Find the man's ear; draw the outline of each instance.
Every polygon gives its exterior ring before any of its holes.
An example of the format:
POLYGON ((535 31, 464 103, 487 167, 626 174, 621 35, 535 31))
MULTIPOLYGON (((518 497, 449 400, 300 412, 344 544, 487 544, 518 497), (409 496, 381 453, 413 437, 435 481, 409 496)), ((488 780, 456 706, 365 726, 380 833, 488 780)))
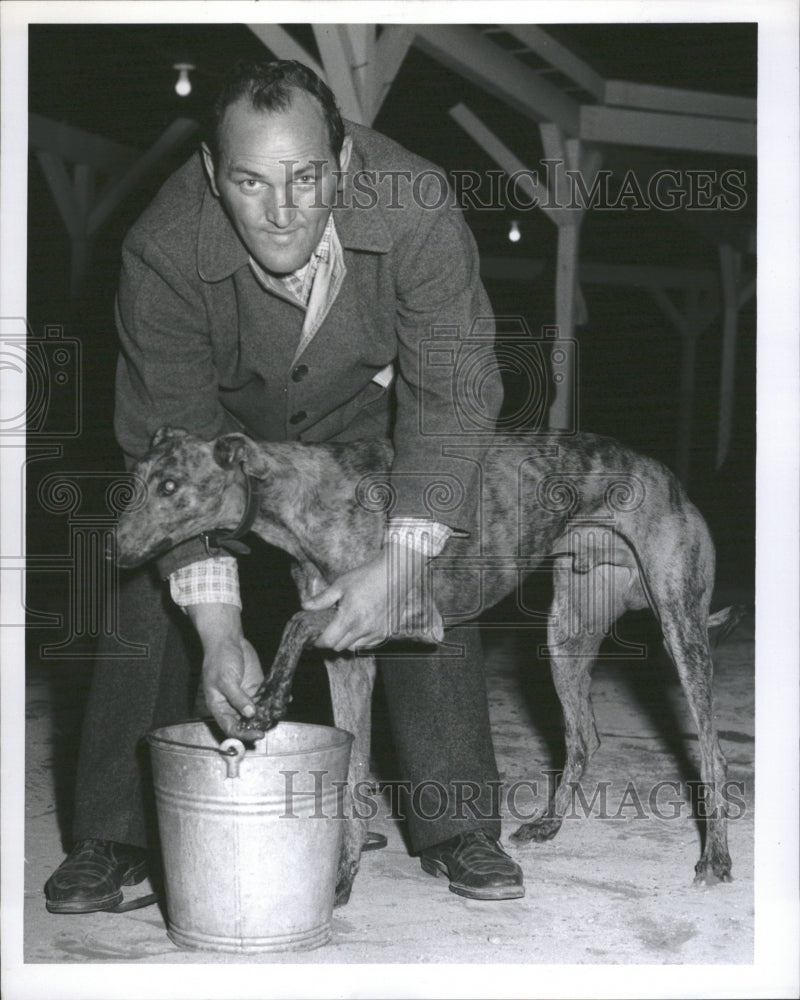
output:
MULTIPOLYGON (((347 171, 351 157, 352 151, 352 136, 346 135, 343 141, 342 149, 339 156, 339 169, 342 175, 347 171)), ((340 183, 342 183, 342 179, 340 179, 340 183)))
POLYGON ((208 144, 204 142, 201 145, 201 151, 206 174, 210 186, 214 194, 218 199, 220 196, 216 181, 214 160, 208 144))

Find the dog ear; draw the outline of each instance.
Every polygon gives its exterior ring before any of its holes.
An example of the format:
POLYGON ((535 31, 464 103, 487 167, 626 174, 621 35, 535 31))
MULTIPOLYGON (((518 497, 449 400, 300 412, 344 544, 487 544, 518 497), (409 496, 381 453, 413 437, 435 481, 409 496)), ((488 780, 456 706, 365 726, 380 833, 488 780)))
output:
POLYGON ((232 433, 218 438, 214 444, 214 458, 221 467, 227 469, 241 463, 246 473, 257 478, 266 478, 268 471, 266 459, 261 448, 246 435, 239 433, 232 433))
POLYGON ((188 435, 187 431, 181 428, 177 428, 169 426, 162 426, 155 431, 151 441, 151 448, 155 448, 162 444, 169 439, 184 437, 188 435))
POLYGON ((219 466, 225 469, 229 469, 244 461, 247 449, 247 440, 243 434, 237 433, 232 433, 217 438, 214 443, 213 454, 215 460, 219 466))

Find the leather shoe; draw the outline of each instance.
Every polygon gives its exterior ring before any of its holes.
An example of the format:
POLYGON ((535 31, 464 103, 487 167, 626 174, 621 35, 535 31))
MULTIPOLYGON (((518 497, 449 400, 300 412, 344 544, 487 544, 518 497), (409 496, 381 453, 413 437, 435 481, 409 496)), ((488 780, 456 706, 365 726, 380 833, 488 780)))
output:
POLYGON ((123 899, 122 887, 138 884, 147 876, 146 851, 142 848, 96 839, 86 839, 78 842, 66 858, 45 884, 46 908, 51 913, 79 914, 114 909, 123 899))
POLYGON ((450 880, 450 890, 459 895, 478 900, 500 900, 524 897, 523 875, 520 866, 504 852, 497 841, 480 830, 474 830, 456 836, 442 843, 423 850, 420 857, 422 869, 435 876, 446 875, 450 880))

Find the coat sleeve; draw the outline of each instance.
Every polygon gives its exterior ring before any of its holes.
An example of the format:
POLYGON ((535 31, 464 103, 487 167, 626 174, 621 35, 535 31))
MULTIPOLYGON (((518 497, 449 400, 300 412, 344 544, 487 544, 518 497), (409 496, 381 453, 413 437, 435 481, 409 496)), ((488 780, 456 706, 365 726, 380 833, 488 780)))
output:
POLYGON ((116 377, 115 434, 127 458, 139 459, 147 452, 153 432, 164 424, 181 427, 207 439, 218 435, 223 429, 225 414, 218 400, 218 378, 213 359, 213 348, 203 296, 168 256, 152 243, 143 248, 132 241, 123 246, 122 268, 116 306, 116 321, 121 350, 116 377))
MULTIPOLYGON (((480 489, 480 461, 503 401, 502 382, 494 351, 494 320, 489 299, 480 280, 477 246, 460 210, 449 201, 437 208, 414 207, 419 217, 413 232, 407 235, 397 279, 398 306, 396 324, 398 347, 397 410, 394 434, 395 458, 392 469, 392 485, 396 499, 393 515, 430 517, 455 529, 473 530, 480 489), (459 458, 446 454, 467 439, 475 446, 459 458)), ((422 184, 420 202, 433 204, 441 189, 435 180, 429 191, 422 184)))
MULTIPOLYGON (((129 238, 123 246, 121 275, 116 305, 116 321, 121 350, 117 365, 114 424, 116 437, 123 450, 128 468, 147 452, 154 431, 164 425, 178 426, 208 440, 234 427, 218 401, 218 378, 213 359, 213 349, 203 295, 156 244, 129 238)), ((209 556, 200 540, 196 538, 176 547, 158 561, 159 572, 164 578, 176 568, 209 556)))

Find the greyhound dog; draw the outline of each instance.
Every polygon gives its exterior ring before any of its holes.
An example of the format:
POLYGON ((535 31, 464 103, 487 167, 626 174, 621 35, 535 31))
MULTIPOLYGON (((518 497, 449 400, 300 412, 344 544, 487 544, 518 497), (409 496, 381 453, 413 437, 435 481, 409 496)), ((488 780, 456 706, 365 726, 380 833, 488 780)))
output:
MULTIPOLYGON (((479 528, 468 537, 452 536, 439 556, 429 562, 429 598, 445 625, 471 619, 517 589, 522 579, 546 559, 553 567, 553 599, 546 632, 552 673, 565 721, 566 761, 562 778, 547 809, 511 836, 516 842, 547 840, 558 832, 576 783, 599 744, 590 697, 591 670, 604 637, 624 611, 650 607, 659 620, 665 646, 675 664, 698 731, 701 779, 706 792, 705 840, 694 881, 710 884, 730 880, 725 789, 726 765, 712 720, 712 665, 708 627, 731 628, 739 611, 730 607, 709 617, 716 556, 707 525, 673 474, 658 462, 633 452, 611 439, 584 433, 571 436, 533 433, 496 436, 481 452, 479 528)), ((134 566, 189 538, 205 533, 207 543, 238 537, 246 527, 294 557, 293 576, 302 597, 314 593, 343 573, 373 558, 385 540, 387 488, 393 450, 387 441, 361 441, 341 444, 259 443, 237 432, 207 442, 180 429, 162 428, 154 436, 150 453, 133 469, 145 488, 120 518, 117 534, 118 564, 134 566)), ((368 777, 371 697, 376 667, 372 656, 334 654, 327 662, 335 724, 355 735, 348 782, 350 790, 368 777)), ((319 636, 335 611, 301 611, 288 623, 273 669, 257 695, 258 714, 248 725, 266 730, 285 713, 294 668, 302 646, 319 636)), ((365 836, 365 820, 348 818, 336 894, 337 905, 348 899, 365 836)), ((403 637, 425 638, 426 613, 403 622, 403 637)))

